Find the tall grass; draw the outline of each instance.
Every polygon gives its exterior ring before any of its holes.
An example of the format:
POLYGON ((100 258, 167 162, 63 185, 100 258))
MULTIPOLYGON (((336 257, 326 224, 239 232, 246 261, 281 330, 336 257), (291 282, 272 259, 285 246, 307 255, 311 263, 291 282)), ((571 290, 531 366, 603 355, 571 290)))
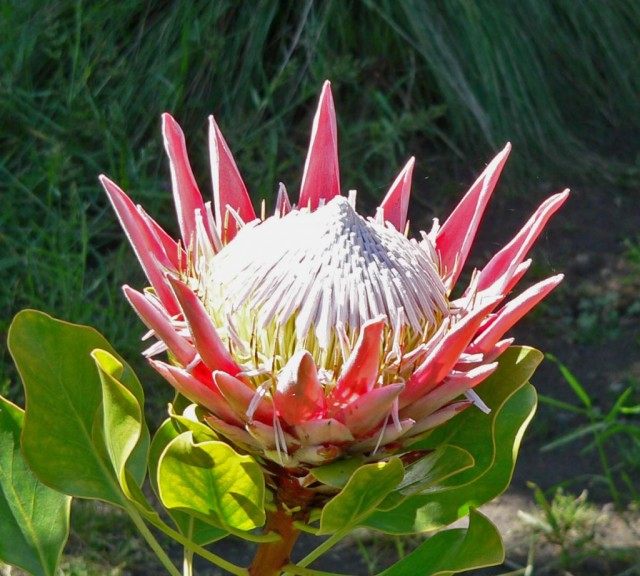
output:
POLYGON ((134 342, 139 329, 115 288, 124 282, 143 283, 96 181, 97 173, 107 172, 171 230, 175 230, 169 203, 167 169, 159 136, 159 114, 170 109, 187 131, 194 165, 204 190, 208 190, 204 119, 213 111, 227 137, 255 198, 270 197, 280 179, 296 194, 314 101, 324 78, 333 79, 338 109, 344 184, 370 200, 380 196, 402 162, 414 152, 419 156, 419 177, 431 172, 431 162, 485 158, 508 138, 518 145, 523 174, 549 178, 556 170, 624 176, 632 164, 640 120, 639 3, 632 0, 544 2, 378 0, 313 2, 227 1, 104 2, 18 0, 0 3, 0 188, 3 206, 0 214, 1 328, 6 328, 14 311, 29 304, 72 320, 95 324, 128 353, 139 346, 134 342))

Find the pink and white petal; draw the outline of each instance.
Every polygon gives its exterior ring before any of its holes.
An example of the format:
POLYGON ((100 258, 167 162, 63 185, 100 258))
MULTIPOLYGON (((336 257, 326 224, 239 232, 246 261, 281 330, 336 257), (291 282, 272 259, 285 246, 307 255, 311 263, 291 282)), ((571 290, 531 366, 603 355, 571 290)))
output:
POLYGON ((174 201, 184 247, 188 249, 195 238, 196 230, 196 210, 200 210, 204 215, 205 209, 202 197, 194 177, 188 158, 184 134, 175 119, 169 113, 163 113, 162 118, 162 129, 165 148, 169 158, 174 201))
POLYGON ((122 226, 146 275, 169 314, 174 315, 180 310, 169 287, 165 282, 163 266, 170 269, 172 265, 162 246, 149 229, 145 220, 138 211, 131 199, 113 182, 102 174, 99 179, 104 188, 122 226))
POLYGON ((343 367, 336 386, 329 399, 329 404, 348 402, 354 398, 363 394, 372 389, 377 381, 379 369, 381 343, 386 320, 383 315, 366 322, 361 330, 354 348, 343 367))
POLYGON ((182 271, 182 267, 186 264, 186 256, 180 254, 181 248, 177 242, 152 218, 148 214, 139 204, 136 208, 146 223, 148 228, 162 247, 171 265, 175 270, 182 271))
POLYGON ((520 281, 524 276, 530 267, 533 259, 527 259, 521 263, 516 267, 514 272, 511 278, 505 285, 502 291, 503 294, 509 294, 513 289, 520 281))
POLYGON ((393 183, 380 205, 385 220, 389 222, 400 232, 404 232, 406 224, 410 193, 411 189, 412 174, 416 158, 412 157, 410 159, 393 183))
POLYGON ((342 455, 343 451, 341 447, 334 445, 321 445, 319 446, 304 446, 297 450, 293 456, 293 458, 299 462, 314 466, 326 464, 336 459, 342 455))
POLYGON ((190 365, 196 356, 196 352, 192 345, 182 336, 177 332, 169 316, 150 301, 148 297, 125 284, 122 289, 127 299, 135 311, 146 326, 155 333, 155 336, 164 342, 169 350, 175 357, 178 362, 184 366, 190 365))
POLYGON ((221 419, 213 416, 208 416, 204 419, 210 427, 216 432, 225 437, 234 444, 250 451, 261 448, 260 443, 255 440, 245 429, 221 419))
POLYGON ((498 363, 492 363, 490 364, 483 364, 464 372, 455 371, 438 386, 429 393, 423 397, 410 404, 402 409, 399 414, 401 418, 411 418, 417 420, 424 418, 461 395, 466 391, 474 387, 483 381, 488 377, 496 370, 498 363))
MULTIPOLYGON (((250 423, 246 424, 245 428, 254 439, 259 443, 261 447, 270 450, 276 449, 276 431, 273 426, 256 420, 250 423)), ((280 431, 288 449, 300 444, 292 435, 284 431, 280 431)))
POLYGON ((418 420, 412 428, 407 436, 408 439, 412 438, 436 427, 446 422, 470 406, 473 403, 465 400, 449 404, 420 420, 418 420))
POLYGON ((409 432, 415 424, 415 420, 407 418, 400 421, 399 428, 392 423, 388 423, 383 430, 379 429, 367 438, 356 442, 350 445, 350 450, 356 453, 365 452, 370 450, 374 450, 378 445, 381 450, 386 445, 394 442, 409 432))
POLYGON ((463 267, 470 250, 485 209, 497 182, 511 149, 510 142, 505 147, 491 162, 471 187, 443 225, 438 230, 435 243, 445 277, 447 288, 452 289, 463 267))
POLYGON ((514 342, 516 338, 506 338, 508 339, 501 340, 486 354, 484 356, 484 362, 492 362, 501 356, 514 342))
POLYGON ((490 323, 474 341, 469 348, 469 352, 474 353, 479 352, 485 354, 489 353, 506 332, 510 329, 525 315, 554 289, 563 280, 564 274, 559 274, 536 284, 525 291, 516 298, 510 301, 497 312, 490 323))
POLYGON ((324 417, 326 409, 326 402, 323 388, 318 378, 317 369, 313 358, 307 350, 300 350, 293 355, 279 375, 277 381, 274 402, 277 413, 288 425, 294 425, 305 421, 324 417))
POLYGON ((384 419, 388 416, 396 399, 404 388, 404 384, 391 384, 375 388, 365 393, 353 401, 347 406, 336 414, 336 418, 343 422, 356 437, 365 435, 370 432, 384 419))
POLYGON ((337 420, 332 418, 325 419, 311 420, 294 426, 294 431, 295 435, 303 445, 338 444, 349 442, 353 442, 354 438, 349 428, 337 420))
POLYGON ((273 403, 269 396, 264 395, 257 404, 252 415, 248 415, 249 408, 257 392, 257 391, 245 383, 231 375, 220 371, 213 371, 213 378, 215 383, 230 406, 235 412, 237 416, 246 422, 256 419, 268 424, 273 421, 274 413, 273 403))
POLYGON ((322 199, 327 202, 340 193, 337 135, 337 126, 334 106, 330 82, 326 81, 323 86, 318 107, 313 122, 309 148, 303 174, 298 204, 299 208, 309 207, 313 211, 318 207, 322 199))
POLYGON ((181 394, 190 400, 202 406, 213 413, 213 414, 234 424, 242 424, 241 419, 237 418, 219 391, 212 386, 208 386, 185 370, 160 361, 149 360, 152 367, 162 376, 181 394))
POLYGON ((400 406, 403 407, 429 392, 446 377, 456 364, 459 358, 474 337, 481 323, 501 299, 497 298, 492 298, 473 310, 455 324, 433 349, 421 365, 410 378, 400 398, 400 406))
POLYGON ((224 245, 234 238, 238 230, 238 224, 228 211, 228 207, 234 210, 245 223, 255 220, 256 216, 249 194, 229 148, 213 116, 209 116, 209 148, 212 177, 215 215, 219 234, 224 245))
POLYGON ((525 225, 512 240, 493 257, 480 273, 478 279, 478 290, 493 290, 504 293, 506 288, 511 282, 513 276, 550 218, 564 203, 568 197, 570 191, 566 190, 562 193, 553 195, 544 201, 525 225))
POLYGON ((175 278, 168 276, 168 280, 172 287, 180 305, 196 348, 202 360, 210 371, 220 370, 235 376, 242 370, 233 359, 221 340, 204 306, 197 296, 186 284, 175 278))

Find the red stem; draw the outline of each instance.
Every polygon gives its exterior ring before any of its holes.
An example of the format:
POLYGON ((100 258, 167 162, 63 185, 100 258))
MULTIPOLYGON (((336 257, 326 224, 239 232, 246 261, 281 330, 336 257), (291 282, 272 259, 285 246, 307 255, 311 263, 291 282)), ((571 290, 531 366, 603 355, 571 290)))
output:
POLYGON ((293 525, 294 520, 292 516, 279 506, 275 512, 269 512, 267 516, 266 528, 268 532, 275 532, 280 535, 281 539, 275 542, 264 543, 260 545, 249 569, 250 576, 279 576, 284 566, 289 563, 291 552, 300 533, 293 525))

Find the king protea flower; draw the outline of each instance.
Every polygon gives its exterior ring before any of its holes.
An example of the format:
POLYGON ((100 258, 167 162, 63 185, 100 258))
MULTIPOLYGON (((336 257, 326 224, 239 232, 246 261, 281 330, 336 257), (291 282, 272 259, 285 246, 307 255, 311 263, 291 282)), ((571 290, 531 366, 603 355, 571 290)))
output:
POLYGON ((204 409, 204 419, 214 431, 241 449, 287 468, 307 469, 352 454, 375 460, 399 451, 420 436, 473 405, 484 411, 490 410, 473 389, 497 368, 497 360, 514 340, 504 336, 513 325, 561 282, 562 274, 541 281, 504 303, 530 266, 527 254, 550 217, 566 200, 568 191, 547 198, 524 226, 481 270, 473 270, 468 287, 452 296, 486 206, 509 154, 510 144, 493 159, 443 224, 435 220, 430 231, 409 238, 407 213, 414 159, 410 159, 392 184, 373 217, 362 217, 355 209, 355 191, 342 196, 339 175, 336 121, 330 83, 324 85, 314 121, 297 204, 291 203, 281 184, 273 215, 256 214, 245 185, 229 149, 213 117, 209 117, 209 148, 213 185, 213 203, 203 201, 188 161, 183 132, 169 113, 163 116, 162 128, 172 176, 173 191, 181 238, 175 241, 113 182, 101 175, 101 181, 152 287, 140 292, 124 285, 125 296, 157 340, 144 354, 150 358, 167 351, 168 360, 150 359, 151 364, 178 392, 204 409))

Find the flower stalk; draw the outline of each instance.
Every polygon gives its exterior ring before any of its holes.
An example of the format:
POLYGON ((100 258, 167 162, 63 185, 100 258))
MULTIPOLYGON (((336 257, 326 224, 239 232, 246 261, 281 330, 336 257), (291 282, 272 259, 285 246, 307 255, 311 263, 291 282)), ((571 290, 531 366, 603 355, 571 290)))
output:
POLYGON ((257 550, 249 570, 250 576, 278 576, 282 573, 283 567, 289 563, 292 550, 300 534, 299 530, 295 528, 293 515, 279 503, 275 511, 267 512, 266 530, 280 535, 280 540, 261 544, 257 550))

